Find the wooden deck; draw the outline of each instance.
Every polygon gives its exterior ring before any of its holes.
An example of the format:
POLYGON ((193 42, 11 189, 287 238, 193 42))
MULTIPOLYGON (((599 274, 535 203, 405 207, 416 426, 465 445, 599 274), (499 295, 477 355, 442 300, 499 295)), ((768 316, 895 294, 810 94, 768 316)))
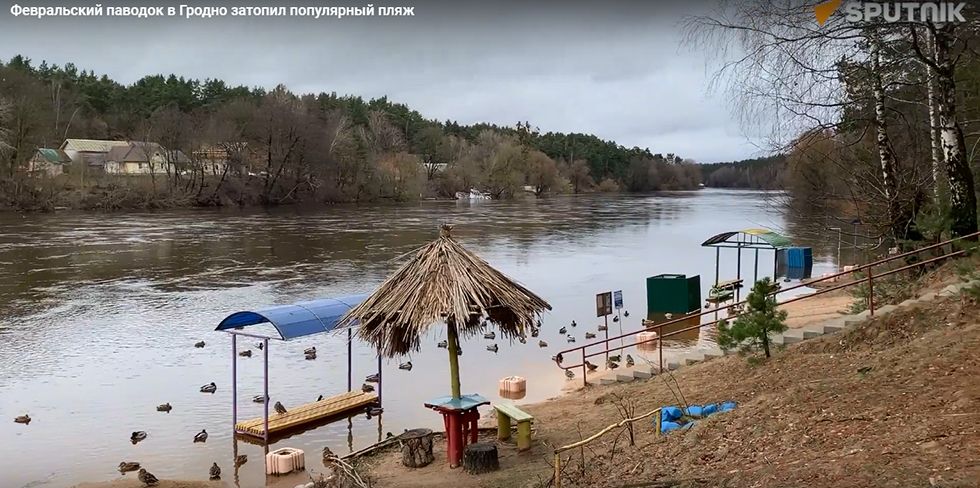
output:
MULTIPOLYGON (((269 435, 296 429, 305 424, 340 415, 353 410, 361 409, 371 404, 376 403, 378 398, 376 393, 367 393, 359 391, 353 391, 331 397, 315 402, 291 407, 287 406, 287 413, 281 415, 274 412, 270 406, 269 421, 269 435)), ((264 420, 261 416, 247 421, 239 422, 235 427, 237 432, 261 438, 264 434, 264 420)))

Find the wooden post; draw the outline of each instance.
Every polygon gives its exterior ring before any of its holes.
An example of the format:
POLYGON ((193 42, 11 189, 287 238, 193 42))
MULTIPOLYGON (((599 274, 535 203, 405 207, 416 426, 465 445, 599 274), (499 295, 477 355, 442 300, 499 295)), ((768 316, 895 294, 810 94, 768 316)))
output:
POLYGON ((498 424, 498 440, 505 441, 509 439, 511 434, 511 421, 510 417, 498 411, 496 413, 498 424))
POLYGON ((875 307, 874 306, 874 293, 872 272, 872 268, 868 267, 868 276, 869 294, 868 298, 869 314, 870 316, 874 316, 875 307))
POLYGON ((447 324, 448 328, 448 347, 450 366, 452 399, 459 399, 461 396, 461 390, 459 374, 459 364, 457 351, 459 346, 456 326, 454 322, 450 320, 447 324))
POLYGON ((498 452, 495 444, 491 443, 477 443, 468 445, 464 451, 463 462, 464 470, 471 474, 479 474, 499 470, 499 465, 498 452))
POLYGON ((517 445, 519 451, 524 451, 530 449, 531 439, 531 421, 518 422, 517 428, 518 432, 517 445))
POLYGON ((556 452, 555 455, 554 467, 555 471, 554 476, 554 486, 557 488, 561 488, 561 481, 560 477, 561 473, 561 456, 560 452, 556 452))
POLYGON ((430 429, 412 429, 402 434, 398 438, 401 443, 402 464, 407 467, 414 468, 418 468, 426 466, 434 460, 433 449, 433 431, 430 429))

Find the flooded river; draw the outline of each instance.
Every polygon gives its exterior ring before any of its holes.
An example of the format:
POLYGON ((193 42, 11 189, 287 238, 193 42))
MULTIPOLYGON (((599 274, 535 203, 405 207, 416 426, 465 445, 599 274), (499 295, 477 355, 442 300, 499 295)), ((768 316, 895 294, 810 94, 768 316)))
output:
MULTIPOLYGON (((437 236, 440 223, 454 223, 454 237, 493 265, 552 303, 553 311, 545 316, 541 338, 551 343, 548 348, 500 341, 498 354, 485 350, 490 341, 475 338, 462 343, 461 374, 463 390, 497 399, 497 380, 517 374, 528 378, 527 403, 555 397, 568 382, 548 358, 568 344, 556 329, 576 319, 579 345, 586 331, 595 331, 595 293, 621 289, 630 318, 624 320, 624 331, 637 330, 645 313, 645 277, 662 273, 702 274, 703 297, 714 276, 714 251, 699 244, 716 233, 752 227, 780 228, 792 236, 794 227, 763 193, 707 190, 697 192, 636 196, 575 196, 520 202, 427 202, 412 206, 348 206, 310 209, 238 210, 194 210, 153 213, 62 213, 47 215, 0 214, 0 487, 69 486, 77 482, 115 479, 120 461, 139 461, 160 478, 205 479, 212 461, 224 468, 223 479, 244 487, 264 486, 263 447, 234 440, 231 427, 230 338, 212 330, 228 314, 267 305, 371 291, 414 250, 437 236), (145 430, 149 437, 135 446, 128 441, 131 431, 145 430), (250 458, 234 475, 232 460, 235 451, 250 458), (215 394, 199 393, 199 386, 213 381, 219 386, 215 394), (13 417, 27 413, 34 419, 29 425, 13 424, 13 417), (205 444, 191 442, 202 428, 211 435, 205 444), (156 412, 155 405, 171 402, 171 413, 156 412), (201 350, 192 346, 200 339, 208 344, 201 350)), ((413 371, 399 371, 397 359, 384 362, 384 415, 371 420, 360 414, 277 442, 272 448, 290 446, 307 450, 308 465, 317 468, 322 447, 344 454, 375 442, 386 433, 422 426, 441 429, 441 418, 421 405, 450 391, 446 351, 435 346, 445 335, 436 331, 420 353, 412 355, 413 371)), ((319 335, 270 345, 270 396, 288 407, 346 391, 345 337, 319 335), (304 361, 302 350, 315 345, 320 353, 316 361, 304 361)), ((262 359, 238 358, 240 420, 260 415, 261 405, 249 401, 262 392, 262 359)), ((375 352, 357 343, 354 360, 355 386, 376 369, 375 352)), ((831 270, 835 251, 817 248, 815 273, 831 270)), ((697 339, 674 348, 709 347, 712 333, 704 330, 697 339)), ((723 256, 722 279, 734 277, 735 258, 723 256)), ((771 272, 772 254, 767 253, 759 269, 771 272)))

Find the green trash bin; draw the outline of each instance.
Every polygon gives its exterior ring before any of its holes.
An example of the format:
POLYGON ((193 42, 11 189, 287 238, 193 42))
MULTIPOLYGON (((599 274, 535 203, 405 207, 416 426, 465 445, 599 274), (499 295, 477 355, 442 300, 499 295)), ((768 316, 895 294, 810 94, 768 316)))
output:
POLYGON ((701 303, 700 275, 689 277, 682 274, 662 274, 647 278, 647 299, 648 315, 659 313, 684 314, 700 309, 701 303))

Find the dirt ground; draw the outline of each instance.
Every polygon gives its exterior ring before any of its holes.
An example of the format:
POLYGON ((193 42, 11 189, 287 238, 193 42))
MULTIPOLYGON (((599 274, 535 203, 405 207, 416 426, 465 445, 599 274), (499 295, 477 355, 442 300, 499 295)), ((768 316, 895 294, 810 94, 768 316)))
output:
POLYGON ((758 366, 736 355, 682 369, 673 375, 629 384, 588 388, 524 408, 536 417, 533 449, 519 454, 511 443, 499 443, 501 470, 476 477, 445 466, 444 442, 437 442, 436 462, 425 468, 411 470, 401 466, 399 454, 391 449, 362 460, 376 487, 516 487, 549 486, 552 482, 553 448, 582 439, 621 419, 615 403, 632 402, 637 415, 664 405, 689 404, 737 400, 738 409, 701 420, 689 431, 657 435, 650 420, 636 423, 634 447, 617 430, 586 448, 564 452, 562 487, 682 486, 849 487, 959 487, 980 486, 980 333, 980 305, 969 296, 957 296, 878 318, 856 328, 791 346, 758 366))
MULTIPOLYGON (((161 480, 159 484, 154 485, 155 488, 227 488, 229 485, 221 481, 189 481, 167 480, 161 480)), ((134 477, 124 479, 120 479, 106 482, 92 483, 83 483, 75 486, 74 488, 142 488, 145 486, 134 477)))

